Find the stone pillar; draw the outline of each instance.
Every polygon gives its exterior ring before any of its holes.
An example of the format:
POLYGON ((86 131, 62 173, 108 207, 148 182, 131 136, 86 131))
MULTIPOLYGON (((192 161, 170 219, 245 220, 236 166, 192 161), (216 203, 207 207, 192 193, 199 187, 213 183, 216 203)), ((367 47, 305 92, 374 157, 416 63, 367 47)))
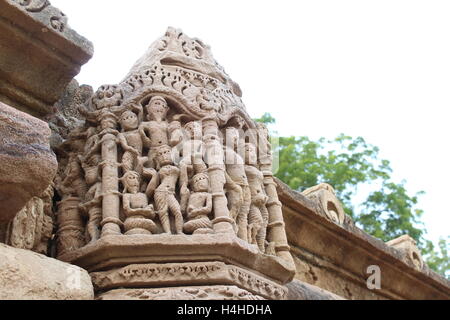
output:
POLYGON ((277 256, 278 256, 290 263, 294 264, 293 258, 292 258, 285 231, 285 225, 282 213, 282 204, 278 199, 278 195, 276 189, 276 184, 273 179, 273 175, 270 169, 271 166, 261 165, 261 169, 264 176, 264 180, 265 190, 268 197, 269 198, 266 204, 269 214, 267 237, 269 242, 275 242, 275 248, 277 256))
POLYGON ((110 133, 103 135, 102 152, 102 196, 103 219, 101 223, 102 229, 101 236, 114 235, 121 234, 121 229, 122 223, 119 217, 120 209, 120 205, 118 175, 117 151, 116 136, 110 133))
POLYGON ((214 117, 208 118, 202 120, 203 128, 203 135, 206 148, 206 162, 208 166, 208 171, 212 196, 215 219, 213 220, 214 230, 219 233, 234 233, 233 226, 232 227, 233 219, 230 217, 227 205, 227 199, 224 190, 224 186, 226 181, 225 176, 225 169, 223 148, 220 139, 218 125, 214 117))
POLYGON ((284 260, 294 267, 294 262, 290 252, 290 248, 288 244, 282 210, 282 205, 279 200, 275 182, 273 178, 272 167, 273 160, 272 156, 269 133, 265 125, 258 124, 258 132, 257 136, 258 142, 258 156, 260 169, 264 176, 264 181, 265 191, 268 197, 266 205, 269 215, 267 230, 267 242, 275 242, 275 247, 276 255, 284 260))

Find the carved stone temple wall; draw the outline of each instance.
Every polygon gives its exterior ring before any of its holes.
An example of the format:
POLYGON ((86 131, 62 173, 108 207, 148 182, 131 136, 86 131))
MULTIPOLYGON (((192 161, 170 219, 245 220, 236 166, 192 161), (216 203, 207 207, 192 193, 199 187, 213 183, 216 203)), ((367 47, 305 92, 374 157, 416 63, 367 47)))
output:
POLYGON ((272 153, 267 129, 250 118, 243 103, 241 89, 214 59, 208 45, 172 27, 151 46, 120 83, 103 85, 95 92, 90 86, 78 84, 73 78, 94 53, 92 44, 69 27, 67 17, 46 0, 0 0, 0 299, 93 299, 104 300, 213 299, 236 300, 285 299, 306 300, 377 299, 450 299, 450 282, 429 269, 411 238, 404 236, 385 243, 364 233, 345 213, 331 186, 322 183, 299 194, 272 176, 272 153), (383 273, 381 289, 367 288, 367 266, 378 265, 383 273))
POLYGON ((287 294, 286 283, 293 279, 295 268, 289 250, 281 208, 271 170, 272 163, 267 131, 250 118, 241 99, 241 91, 212 57, 209 47, 199 40, 190 38, 177 29, 169 28, 164 36, 152 45, 120 84, 101 86, 90 100, 79 109, 85 118, 85 123, 71 132, 65 142, 57 149, 59 164, 56 186, 60 199, 57 204, 57 258, 90 271, 99 299, 140 297, 144 294, 152 299, 158 296, 190 298, 194 289, 209 297, 253 299, 284 299, 287 294))

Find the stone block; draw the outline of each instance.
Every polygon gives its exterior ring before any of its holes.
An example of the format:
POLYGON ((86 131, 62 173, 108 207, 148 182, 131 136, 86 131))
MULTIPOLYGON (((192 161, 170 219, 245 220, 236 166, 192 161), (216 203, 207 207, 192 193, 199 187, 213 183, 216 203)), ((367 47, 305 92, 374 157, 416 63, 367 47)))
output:
POLYGON ((76 266, 72 265, 26 250, 13 248, 0 243, 0 300, 90 300, 94 298, 93 286, 90 277, 86 271, 76 266))
POLYGON ((5 222, 11 220, 16 214, 32 197, 41 195, 51 183, 57 171, 57 160, 49 145, 50 130, 47 124, 40 120, 0 102, 0 222, 5 222))
POLYGON ((51 6, 48 0, 0 0, 0 100, 19 109, 39 117, 52 112, 52 106, 59 99, 67 85, 80 72, 80 67, 88 61, 93 55, 93 44, 68 27, 67 18, 62 12, 51 6))

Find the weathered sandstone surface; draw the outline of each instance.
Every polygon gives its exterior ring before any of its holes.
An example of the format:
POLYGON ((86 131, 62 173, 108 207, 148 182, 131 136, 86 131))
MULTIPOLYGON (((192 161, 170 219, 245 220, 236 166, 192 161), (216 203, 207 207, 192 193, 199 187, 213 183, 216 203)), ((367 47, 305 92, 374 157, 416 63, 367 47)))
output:
POLYGON ((93 288, 88 272, 76 266, 72 265, 26 250, 14 248, 0 244, 0 300, 83 300, 94 299, 93 288))
POLYGON ((47 124, 40 120, 0 102, 0 222, 5 222, 11 220, 20 209, 34 196, 40 196, 51 183, 56 173, 57 167, 57 161, 55 155, 49 145, 50 130, 47 124))

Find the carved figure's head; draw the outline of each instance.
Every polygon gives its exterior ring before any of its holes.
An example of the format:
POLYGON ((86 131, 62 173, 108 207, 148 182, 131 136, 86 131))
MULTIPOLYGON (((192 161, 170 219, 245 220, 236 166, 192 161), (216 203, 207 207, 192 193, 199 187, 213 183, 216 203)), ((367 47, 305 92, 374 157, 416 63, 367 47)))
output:
POLYGON ((228 124, 231 126, 235 127, 239 129, 242 129, 245 125, 246 124, 244 119, 241 116, 237 115, 236 115, 229 120, 228 124))
POLYGON ((126 131, 127 131, 139 128, 138 127, 139 123, 137 115, 133 112, 129 110, 123 112, 120 118, 120 123, 123 130, 126 131))
POLYGON ((120 180, 124 186, 124 193, 136 193, 139 191, 140 183, 140 174, 134 171, 127 171, 120 180))
POLYGON ((154 120, 161 121, 165 119, 169 108, 167 103, 165 99, 163 97, 159 96, 156 96, 152 97, 146 108, 149 120, 154 120))
POLYGON ((184 126, 185 131, 189 139, 197 140, 201 140, 202 138, 202 127, 201 122, 197 121, 191 121, 184 126))
POLYGON ((207 192, 209 188, 209 177, 207 173, 197 173, 192 179, 192 184, 194 192, 207 192))
POLYGON ((166 145, 162 145, 156 149, 156 159, 160 166, 169 165, 173 164, 173 158, 172 149, 170 146, 166 145))

